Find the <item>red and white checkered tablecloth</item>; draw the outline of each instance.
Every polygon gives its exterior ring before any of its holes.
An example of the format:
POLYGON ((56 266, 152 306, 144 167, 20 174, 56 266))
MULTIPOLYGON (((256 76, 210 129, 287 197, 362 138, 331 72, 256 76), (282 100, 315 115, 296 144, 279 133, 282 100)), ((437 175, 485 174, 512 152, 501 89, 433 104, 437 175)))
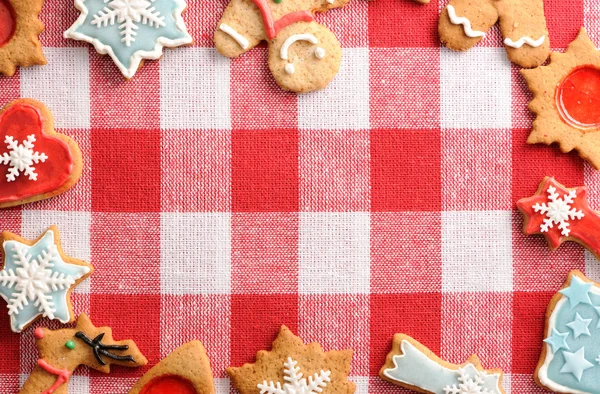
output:
MULTIPOLYGON (((234 61, 218 55, 212 45, 213 31, 227 0, 190 0, 184 18, 195 41, 193 47, 167 50, 161 62, 147 62, 131 82, 125 82, 109 58, 100 56, 87 44, 62 39, 62 34, 78 16, 71 0, 47 0, 41 16, 47 28, 41 35, 48 66, 23 69, 12 78, 0 78, 0 104, 22 96, 41 100, 52 109, 58 130, 77 139, 84 153, 84 175, 74 190, 51 200, 0 212, 0 227, 34 239, 51 224, 59 225, 66 254, 92 262, 97 271, 73 296, 76 311, 90 313, 95 323, 113 326, 116 338, 133 338, 153 365, 186 340, 200 339, 208 349, 219 394, 231 392, 224 368, 252 361, 257 350, 269 348, 279 325, 286 324, 307 341, 318 341, 327 349, 354 348, 352 375, 360 394, 406 393, 376 377, 395 332, 408 333, 451 362, 461 362, 476 352, 486 366, 504 369, 507 394, 539 393, 531 378, 540 350, 546 305, 572 268, 584 270, 591 278, 600 279, 600 263, 578 245, 568 243, 552 254, 541 237, 524 237, 514 201, 533 194, 544 175, 553 175, 566 186, 589 185, 591 205, 600 209, 600 174, 573 154, 564 155, 555 147, 525 145, 532 118, 525 106, 530 98, 517 67, 508 63, 497 27, 473 50, 459 54, 440 47, 437 36, 438 13, 445 0, 422 7, 409 0, 355 0, 347 7, 317 17, 339 36, 345 52, 340 73, 325 91, 299 96, 278 90, 268 71, 265 45, 234 61)), ((600 45, 600 0, 546 0, 546 11, 552 47, 562 51, 583 25, 600 45)), ((19 336, 10 332, 7 313, 0 313, 0 393, 16 393, 37 359, 31 328, 19 336)), ((117 368, 108 376, 84 368, 71 380, 70 394, 124 394, 147 369, 117 368)))

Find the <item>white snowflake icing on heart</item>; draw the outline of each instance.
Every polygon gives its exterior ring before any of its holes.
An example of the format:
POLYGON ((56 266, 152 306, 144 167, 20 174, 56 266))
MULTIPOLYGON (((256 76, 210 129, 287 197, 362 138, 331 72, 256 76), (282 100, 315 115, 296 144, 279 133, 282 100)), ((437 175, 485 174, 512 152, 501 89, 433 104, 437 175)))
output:
POLYGON ((466 370, 472 364, 469 364, 464 367, 457 369, 459 385, 453 384, 452 386, 448 385, 443 389, 446 394, 493 394, 493 392, 483 388, 485 381, 484 376, 487 374, 483 371, 476 371, 476 373, 471 376, 466 370))
POLYGON ((94 15, 91 24, 95 25, 99 28, 109 26, 107 24, 114 25, 116 19, 119 24, 119 29, 123 37, 121 40, 128 48, 135 40, 136 32, 139 28, 138 23, 140 23, 157 28, 165 26, 165 17, 160 15, 160 12, 155 10, 152 4, 155 0, 103 0, 109 5, 94 15))
POLYGON ((275 383, 266 381, 256 386, 261 389, 260 394, 314 394, 321 393, 330 381, 330 377, 331 371, 325 371, 321 370, 319 374, 315 373, 313 376, 309 376, 307 380, 300 371, 300 367, 297 367, 297 361, 295 361, 290 357, 288 357, 286 362, 284 362, 284 379, 287 383, 282 386, 280 382, 275 383))
POLYGON ((549 186, 547 190, 549 203, 545 204, 536 203, 533 207, 534 211, 546 215, 543 224, 540 225, 540 232, 548 232, 550 228, 553 228, 553 224, 558 224, 558 229, 560 229, 563 236, 568 236, 570 233, 569 224, 569 220, 580 219, 584 217, 584 213, 580 210, 570 207, 576 197, 576 191, 572 190, 561 199, 554 186, 549 186))
POLYGON ((34 166, 32 165, 47 161, 48 157, 45 153, 34 152, 34 143, 36 139, 34 135, 29 135, 26 140, 24 140, 21 145, 11 136, 6 136, 5 142, 10 153, 4 153, 0 158, 0 164, 9 165, 8 171, 6 177, 8 182, 15 181, 21 172, 31 180, 36 181, 37 179, 37 174, 34 166))

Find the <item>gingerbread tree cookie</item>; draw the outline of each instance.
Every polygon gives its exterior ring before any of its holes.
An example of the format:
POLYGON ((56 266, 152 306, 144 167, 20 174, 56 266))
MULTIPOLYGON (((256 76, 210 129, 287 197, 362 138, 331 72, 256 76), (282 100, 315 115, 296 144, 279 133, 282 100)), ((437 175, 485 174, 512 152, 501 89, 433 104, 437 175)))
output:
POLYGON ((261 351, 257 353, 256 362, 245 364, 241 367, 231 367, 226 370, 234 386, 239 390, 240 394, 292 394, 296 393, 313 394, 351 394, 355 392, 356 388, 355 384, 347 379, 350 369, 353 350, 345 350, 324 352, 318 343, 313 343, 306 345, 286 327, 282 326, 277 337, 273 343, 271 351, 261 351))
POLYGON ((557 142, 564 153, 575 150, 596 169, 600 167, 600 54, 589 37, 583 27, 578 36, 568 47, 564 53, 552 52, 550 64, 533 70, 520 70, 534 96, 528 108, 537 115, 527 142, 531 144, 540 143, 549 144, 557 142))
POLYGON ((67 394, 68 387, 67 383, 74 370, 80 365, 84 365, 104 373, 109 373, 111 364, 129 367, 134 367, 146 365, 147 361, 132 340, 114 341, 111 328, 105 327, 95 327, 87 315, 81 314, 78 319, 76 327, 56 330, 51 330, 44 328, 37 328, 34 333, 40 357, 35 368, 29 376, 19 394, 37 394, 42 393, 67 394))
POLYGON ((546 60, 550 52, 550 47, 544 12, 543 0, 450 0, 449 4, 441 12, 438 28, 441 42, 451 49, 461 51, 467 51, 483 38, 488 30, 499 20, 500 27, 509 59, 513 62, 523 67, 537 67, 546 60))
POLYGON ((17 66, 27 67, 34 65, 43 65, 47 63, 42 51, 42 47, 37 36, 44 30, 44 24, 37 18, 43 6, 44 0, 0 0, 0 74, 4 74, 8 76, 14 75, 17 66))

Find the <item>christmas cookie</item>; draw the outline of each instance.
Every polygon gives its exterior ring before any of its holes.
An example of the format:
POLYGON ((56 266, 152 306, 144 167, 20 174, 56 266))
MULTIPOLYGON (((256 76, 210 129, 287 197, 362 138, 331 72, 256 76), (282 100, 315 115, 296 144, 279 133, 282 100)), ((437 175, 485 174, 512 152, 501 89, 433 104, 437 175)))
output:
POLYGON ((591 281, 578 271, 571 271, 568 276, 567 281, 560 291, 551 300, 546 313, 545 337, 540 359, 535 374, 535 381, 542 387, 548 390, 562 393, 595 394, 600 393, 600 387, 598 383, 598 373, 600 362, 600 284, 591 281))
POLYGON ((599 213, 591 209, 587 202, 587 187, 567 188, 551 177, 545 177, 535 194, 530 197, 521 199, 517 203, 518 208, 524 216, 524 231, 526 235, 537 234, 543 234, 552 250, 557 249, 564 241, 576 241, 591 251, 600 260, 600 217, 599 213))
POLYGON ((450 0, 449 4, 441 12, 438 28, 441 42, 451 49, 461 51, 466 51, 475 45, 498 20, 509 59, 513 62, 523 67, 537 67, 546 60, 550 52, 550 47, 544 12, 543 0, 450 0))
POLYGON ((350 394, 355 392, 356 388, 355 384, 347 379, 349 373, 353 350, 345 350, 324 352, 319 344, 313 343, 306 345, 286 327, 282 326, 277 337, 273 343, 272 351, 261 351, 257 353, 256 362, 245 364, 241 367, 231 367, 226 370, 234 386, 239 390, 240 394, 291 394, 295 393, 314 394, 350 394))
POLYGON ((34 241, 30 241, 6 231, 2 233, 0 239, 2 243, 1 254, 3 258, 3 268, 0 272, 0 295, 7 303, 12 332, 20 332, 35 320, 41 316, 67 323, 74 320, 73 309, 70 298, 71 290, 93 272, 93 267, 88 263, 68 257, 62 250, 57 226, 51 226, 44 234, 34 241))
POLYGON ((0 209, 49 198, 65 192, 79 181, 82 171, 82 155, 77 143, 67 136, 54 131, 52 115, 42 103, 29 99, 20 99, 10 103, 4 107, 0 113, 0 209))
POLYGON ((182 0, 75 0, 75 6, 81 13, 78 19, 64 34, 65 38, 84 41, 93 44, 98 53, 110 56, 126 79, 131 79, 142 65, 144 59, 159 59, 163 52, 163 47, 175 47, 191 44, 192 39, 181 16, 186 7, 186 3, 182 0))
POLYGON ((264 40, 268 43, 269 67, 277 83, 284 89, 300 93, 318 90, 327 86, 339 70, 342 53, 341 46, 335 35, 326 27, 314 21, 314 12, 325 12, 331 9, 345 6, 350 0, 231 0, 220 21, 214 37, 215 46, 220 53, 231 58, 240 56, 254 47, 264 40))
POLYGON ((44 27, 43 23, 37 18, 43 6, 44 0, 0 0, 0 74, 4 74, 8 76, 14 75, 17 66, 27 67, 34 65, 43 65, 47 63, 42 51, 42 46, 38 39, 38 35, 43 31, 44 27))
POLYGON ((394 334, 392 348, 379 374, 381 378, 393 384, 419 392, 431 394, 505 394, 501 384, 503 374, 501 370, 484 370, 477 356, 473 355, 464 363, 460 365, 452 364, 441 359, 424 346, 412 338, 404 334, 394 334))
POLYGON ((192 341, 182 346, 175 350, 146 373, 135 385, 128 394, 214 394, 215 392, 212 374, 208 357, 205 349, 201 342, 197 341, 192 341))
POLYGON ((56 330, 50 330, 46 328, 37 328, 34 333, 40 357, 35 368, 25 382, 19 394, 68 394, 68 381, 73 372, 78 366, 83 365, 104 373, 109 373, 111 364, 129 367, 136 367, 146 365, 147 361, 132 340, 114 341, 111 328, 94 326, 87 315, 81 314, 78 319, 76 327, 56 330))
POLYGON ((535 69, 521 71, 533 95, 533 99, 529 104, 529 110, 537 115, 527 142, 531 144, 542 143, 549 145, 556 142, 564 153, 575 150, 596 169, 600 168, 600 107, 600 53, 589 38, 583 27, 577 38, 568 47, 564 53, 552 52, 550 65, 535 69))

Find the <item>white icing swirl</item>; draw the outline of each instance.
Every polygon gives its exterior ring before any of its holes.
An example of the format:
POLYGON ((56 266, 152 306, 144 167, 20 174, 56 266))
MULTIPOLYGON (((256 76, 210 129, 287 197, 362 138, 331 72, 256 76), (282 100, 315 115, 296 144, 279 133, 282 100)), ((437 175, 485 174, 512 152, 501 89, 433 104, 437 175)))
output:
POLYGON ((447 8, 450 20, 452 24, 459 25, 463 25, 465 35, 472 38, 476 38, 485 36, 485 32, 473 30, 471 26, 471 22, 465 17, 457 17, 455 9, 452 5, 448 5, 447 8))
POLYGON ((284 43, 281 48, 280 53, 280 57, 284 60, 288 60, 288 51, 291 45, 298 41, 307 41, 313 44, 318 44, 318 39, 314 35, 307 33, 303 34, 296 34, 289 37, 284 43))

